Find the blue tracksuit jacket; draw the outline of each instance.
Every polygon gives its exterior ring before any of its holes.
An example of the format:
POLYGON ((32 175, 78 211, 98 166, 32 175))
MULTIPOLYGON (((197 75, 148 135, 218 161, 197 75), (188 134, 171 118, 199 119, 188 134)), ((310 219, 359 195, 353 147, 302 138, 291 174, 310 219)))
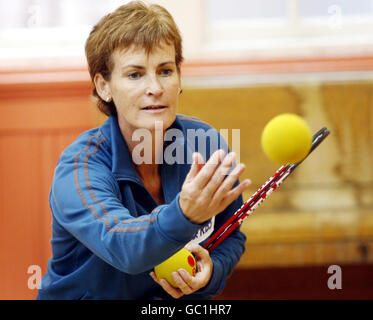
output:
MULTIPOLYGON (((148 299, 171 298, 148 274, 154 267, 179 250, 194 237, 211 225, 211 220, 201 225, 190 222, 183 214, 179 206, 179 194, 184 180, 190 168, 190 164, 169 164, 165 162, 161 165, 161 175, 165 204, 158 206, 133 168, 131 155, 119 128, 116 116, 111 116, 102 126, 85 132, 62 153, 56 168, 50 194, 50 206, 53 214, 52 254, 47 271, 42 280, 37 299, 148 299)), ((224 288, 226 279, 240 258, 244 250, 245 236, 237 229, 218 247, 211 252, 211 258, 213 262, 213 273, 208 285, 193 294, 183 297, 194 299, 210 299, 224 288)), ((201 129, 206 132, 212 127, 195 118, 178 115, 171 127, 179 130, 184 133, 184 137, 174 137, 172 141, 184 147, 186 155, 191 146, 185 143, 188 129, 201 129)), ((215 230, 243 204, 241 196, 215 218, 215 230)), ((211 150, 208 139, 206 146, 206 160, 215 150, 211 150)), ((195 151, 200 151, 196 138, 195 151)))

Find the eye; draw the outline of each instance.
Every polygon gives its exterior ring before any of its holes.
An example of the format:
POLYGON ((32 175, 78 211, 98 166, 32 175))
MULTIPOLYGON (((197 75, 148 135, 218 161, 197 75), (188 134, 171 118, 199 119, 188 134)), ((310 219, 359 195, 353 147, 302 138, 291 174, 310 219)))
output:
POLYGON ((172 69, 162 69, 161 71, 161 75, 164 76, 168 76, 172 75, 173 71, 172 69))
POLYGON ((132 80, 136 80, 140 78, 141 76, 140 72, 132 72, 128 74, 128 78, 132 80))

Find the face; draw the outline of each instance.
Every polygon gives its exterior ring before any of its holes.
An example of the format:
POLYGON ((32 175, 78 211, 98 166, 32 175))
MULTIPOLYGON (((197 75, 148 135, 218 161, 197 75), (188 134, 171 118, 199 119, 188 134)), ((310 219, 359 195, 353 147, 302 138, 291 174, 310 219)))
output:
POLYGON ((151 53, 147 54, 144 49, 133 46, 125 50, 117 50, 113 52, 112 57, 114 64, 114 68, 112 72, 110 81, 103 80, 103 78, 97 79, 96 86, 99 85, 98 92, 104 94, 101 96, 105 101, 108 96, 113 100, 116 107, 119 122, 122 132, 124 131, 127 136, 132 134, 133 131, 139 128, 143 128, 154 131, 155 125, 155 121, 162 121, 164 131, 174 122, 176 116, 180 86, 180 75, 176 68, 175 59, 175 50, 173 45, 164 44, 153 49, 151 53))

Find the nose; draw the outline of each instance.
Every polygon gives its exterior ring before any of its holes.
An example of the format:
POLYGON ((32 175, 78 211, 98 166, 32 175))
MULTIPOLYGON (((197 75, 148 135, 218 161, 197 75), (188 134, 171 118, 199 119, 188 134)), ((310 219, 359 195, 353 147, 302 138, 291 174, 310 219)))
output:
POLYGON ((158 96, 162 95, 163 91, 164 90, 162 85, 159 80, 156 76, 154 76, 149 79, 146 90, 146 95, 151 96, 158 96))

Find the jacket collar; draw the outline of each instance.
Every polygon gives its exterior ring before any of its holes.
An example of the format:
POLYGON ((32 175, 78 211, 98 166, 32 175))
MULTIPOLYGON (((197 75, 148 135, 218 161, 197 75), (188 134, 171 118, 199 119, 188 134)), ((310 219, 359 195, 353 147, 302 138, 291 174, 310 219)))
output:
MULTIPOLYGON (((118 122, 117 116, 111 115, 101 127, 103 134, 107 137, 110 142, 112 161, 112 172, 117 180, 130 180, 143 185, 142 181, 133 166, 132 157, 128 147, 122 135, 118 122)), ((178 183, 180 174, 179 169, 179 165, 174 164, 170 165, 164 162, 161 166, 161 171, 163 183, 166 183, 163 179, 169 180, 170 178, 173 182, 166 181, 171 184, 178 183)), ((175 128, 183 130, 183 126, 177 116, 170 128, 175 128)), ((184 143, 184 141, 180 141, 180 143, 184 143)), ((164 143, 164 147, 166 147, 166 143, 164 143)))

